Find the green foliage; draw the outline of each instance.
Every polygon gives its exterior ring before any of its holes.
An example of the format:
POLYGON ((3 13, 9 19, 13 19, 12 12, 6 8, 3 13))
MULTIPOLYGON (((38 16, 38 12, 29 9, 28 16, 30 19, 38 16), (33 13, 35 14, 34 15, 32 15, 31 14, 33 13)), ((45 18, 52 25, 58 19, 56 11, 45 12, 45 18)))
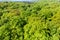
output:
POLYGON ((29 3, 17 2, 0 2, 0 40, 60 40, 60 3, 56 1, 43 1, 36 3, 37 2, 33 3, 29 3))

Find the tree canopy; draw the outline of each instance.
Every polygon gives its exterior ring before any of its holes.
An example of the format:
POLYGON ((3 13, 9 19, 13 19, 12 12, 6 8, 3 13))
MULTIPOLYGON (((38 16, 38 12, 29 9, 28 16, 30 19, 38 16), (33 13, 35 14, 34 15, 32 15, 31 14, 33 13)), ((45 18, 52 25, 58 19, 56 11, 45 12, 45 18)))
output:
POLYGON ((60 40, 60 2, 56 2, 58 1, 54 2, 56 1, 44 1, 40 2, 36 3, 37 2, 31 3, 17 2, 0 2, 0 40, 60 40))

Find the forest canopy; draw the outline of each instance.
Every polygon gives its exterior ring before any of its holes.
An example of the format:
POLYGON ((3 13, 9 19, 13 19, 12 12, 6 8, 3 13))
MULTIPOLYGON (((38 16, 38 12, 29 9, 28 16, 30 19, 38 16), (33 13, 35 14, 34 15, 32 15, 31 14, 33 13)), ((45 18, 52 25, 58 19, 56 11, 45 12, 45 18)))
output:
POLYGON ((0 40, 60 40, 60 2, 56 1, 41 1, 43 2, 39 2, 35 3, 37 2, 32 3, 31 1, 31 3, 21 2, 0 2, 0 40))

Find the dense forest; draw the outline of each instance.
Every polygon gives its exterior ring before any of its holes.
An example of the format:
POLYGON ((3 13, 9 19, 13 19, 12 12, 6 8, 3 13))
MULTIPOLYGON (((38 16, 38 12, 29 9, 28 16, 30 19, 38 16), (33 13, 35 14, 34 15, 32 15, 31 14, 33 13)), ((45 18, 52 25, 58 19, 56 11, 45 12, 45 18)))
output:
POLYGON ((50 1, 46 2, 48 1, 43 1, 39 2, 30 3, 22 2, 0 2, 0 40, 60 40, 60 2, 50 1))

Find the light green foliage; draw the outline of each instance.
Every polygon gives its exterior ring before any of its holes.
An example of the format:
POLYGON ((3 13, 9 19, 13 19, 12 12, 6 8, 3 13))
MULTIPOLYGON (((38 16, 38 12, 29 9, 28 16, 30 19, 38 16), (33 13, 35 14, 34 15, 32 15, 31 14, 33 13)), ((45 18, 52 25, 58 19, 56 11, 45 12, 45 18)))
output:
POLYGON ((25 2, 26 3, 20 2, 0 2, 0 40, 60 40, 60 2, 54 1, 43 1, 36 3, 37 2, 33 3, 27 3, 25 2))

